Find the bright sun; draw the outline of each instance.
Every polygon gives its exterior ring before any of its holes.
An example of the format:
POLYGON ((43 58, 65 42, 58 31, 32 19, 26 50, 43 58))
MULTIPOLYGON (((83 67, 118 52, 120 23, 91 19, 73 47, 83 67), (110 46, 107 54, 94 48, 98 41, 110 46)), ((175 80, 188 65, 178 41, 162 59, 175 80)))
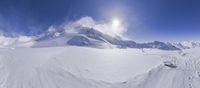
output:
POLYGON ((124 25, 123 26, 122 21, 116 18, 115 18, 111 20, 111 29, 108 29, 115 35, 121 36, 125 30, 124 25))
POLYGON ((112 22, 112 27, 115 28, 119 27, 121 23, 119 19, 113 19, 112 22))

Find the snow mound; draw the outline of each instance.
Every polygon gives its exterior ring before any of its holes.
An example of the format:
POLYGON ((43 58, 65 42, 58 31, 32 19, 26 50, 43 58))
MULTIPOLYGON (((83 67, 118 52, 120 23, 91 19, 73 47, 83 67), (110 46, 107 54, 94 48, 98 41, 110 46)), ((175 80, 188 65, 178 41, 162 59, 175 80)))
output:
POLYGON ((200 85, 200 59, 199 57, 187 56, 177 56, 175 57, 168 57, 168 61, 174 64, 174 66, 172 67, 164 64, 157 67, 148 72, 147 74, 141 75, 135 78, 124 83, 122 88, 198 88, 200 87, 199 83, 200 85), (176 66, 176 68, 173 67, 176 66))

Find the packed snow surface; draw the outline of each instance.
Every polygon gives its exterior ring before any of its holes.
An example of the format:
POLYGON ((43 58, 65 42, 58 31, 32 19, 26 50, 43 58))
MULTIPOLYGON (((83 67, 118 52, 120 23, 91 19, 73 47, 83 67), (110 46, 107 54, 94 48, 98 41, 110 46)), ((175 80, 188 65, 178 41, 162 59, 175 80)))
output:
POLYGON ((0 49, 0 88, 199 88, 200 77, 199 58, 198 53, 200 49, 198 48, 190 49, 182 51, 165 51, 154 49, 99 49, 93 48, 75 47, 69 46, 67 47, 59 47, 37 48, 6 48, 0 49), (167 61, 178 67, 174 68, 164 64, 167 61))

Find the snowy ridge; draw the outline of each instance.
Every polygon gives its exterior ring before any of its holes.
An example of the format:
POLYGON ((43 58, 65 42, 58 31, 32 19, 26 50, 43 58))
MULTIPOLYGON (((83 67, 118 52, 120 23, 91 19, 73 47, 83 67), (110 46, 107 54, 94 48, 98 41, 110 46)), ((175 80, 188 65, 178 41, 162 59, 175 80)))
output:
POLYGON ((179 42, 173 43, 171 44, 181 49, 185 49, 194 48, 200 47, 200 41, 182 41, 184 42, 179 42))
POLYGON ((140 76, 135 79, 131 80, 126 83, 126 86, 128 85, 129 87, 123 87, 126 88, 198 88, 200 87, 199 82, 200 84, 200 69, 199 58, 191 58, 190 56, 190 59, 186 58, 180 58, 177 61, 176 66, 177 64, 178 68, 172 68, 162 65, 152 70, 148 73, 144 75, 140 76))

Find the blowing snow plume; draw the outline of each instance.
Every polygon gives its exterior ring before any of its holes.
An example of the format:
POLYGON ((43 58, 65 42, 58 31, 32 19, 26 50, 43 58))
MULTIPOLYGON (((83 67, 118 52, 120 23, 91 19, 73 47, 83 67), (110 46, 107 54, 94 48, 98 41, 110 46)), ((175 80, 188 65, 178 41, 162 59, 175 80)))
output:
POLYGON ((111 22, 101 22, 95 21, 92 17, 86 16, 87 17, 82 17, 82 18, 74 22, 69 22, 71 23, 64 24, 64 30, 65 28, 66 32, 71 31, 75 31, 79 28, 77 27, 82 27, 91 28, 101 32, 105 34, 109 35, 113 37, 120 36, 120 37, 124 37, 124 33, 128 30, 126 28, 119 20, 115 19, 111 22))

